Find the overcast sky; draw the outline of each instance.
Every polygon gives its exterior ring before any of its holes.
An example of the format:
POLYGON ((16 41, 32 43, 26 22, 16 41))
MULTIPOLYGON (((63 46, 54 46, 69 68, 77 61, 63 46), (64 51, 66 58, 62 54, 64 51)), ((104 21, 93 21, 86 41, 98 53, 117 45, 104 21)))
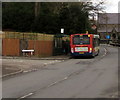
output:
MULTIPOLYGON (((119 11, 120 11, 120 7, 118 7, 118 4, 120 0, 104 0, 105 3, 104 6, 105 6, 105 10, 107 13, 118 13, 118 9, 119 9, 119 11)), ((97 3, 98 1, 101 1, 101 0, 92 0, 92 1, 97 3)), ((120 6, 120 4, 119 5, 120 6)), ((120 12, 119 13, 120 13, 120 12)))
MULTIPOLYGON (((119 11, 120 14, 120 7, 119 8, 118 5, 118 3, 120 0, 3 0, 2 1, 6 2, 4 1, 8 1, 11 2, 9 1, 13 2, 20 1, 18 2, 22 1, 21 2, 27 1, 31 2, 32 1, 32 2, 37 1, 35 2, 40 1, 45 1, 43 2, 48 1, 52 1, 50 2, 55 1, 53 2, 57 1, 56 2, 60 1, 58 2, 62 1, 60 2, 71 1, 89 1, 99 3, 97 2, 101 1, 105 2, 104 6, 106 7, 105 11, 108 13, 118 13, 118 11, 119 11), (119 9, 119 10, 118 10, 118 9, 119 9)), ((120 6, 120 4, 119 5, 120 6)))
POLYGON ((119 0, 105 0, 107 1, 106 4, 106 8, 107 6, 106 11, 109 13, 118 13, 118 9, 120 9, 120 7, 118 7, 119 0))

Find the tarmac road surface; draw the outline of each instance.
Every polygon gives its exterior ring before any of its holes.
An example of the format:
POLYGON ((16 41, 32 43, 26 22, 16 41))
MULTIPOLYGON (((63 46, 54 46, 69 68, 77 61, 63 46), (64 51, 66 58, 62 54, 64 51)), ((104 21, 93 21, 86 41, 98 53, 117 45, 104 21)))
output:
POLYGON ((118 96, 118 49, 119 48, 105 45, 102 45, 100 50, 100 54, 94 58, 81 58, 65 60, 64 62, 57 63, 45 66, 44 68, 37 70, 37 71, 19 75, 6 79, 4 79, 2 83, 3 85, 3 94, 2 92, 3 98, 16 98, 20 99, 27 98, 117 98, 118 96))

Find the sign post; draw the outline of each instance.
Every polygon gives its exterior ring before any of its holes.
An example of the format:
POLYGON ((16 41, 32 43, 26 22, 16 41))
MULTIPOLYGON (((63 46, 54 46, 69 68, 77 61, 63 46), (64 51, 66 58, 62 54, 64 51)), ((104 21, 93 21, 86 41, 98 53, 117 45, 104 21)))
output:
POLYGON ((109 39, 110 39, 110 35, 106 35, 106 38, 109 39))

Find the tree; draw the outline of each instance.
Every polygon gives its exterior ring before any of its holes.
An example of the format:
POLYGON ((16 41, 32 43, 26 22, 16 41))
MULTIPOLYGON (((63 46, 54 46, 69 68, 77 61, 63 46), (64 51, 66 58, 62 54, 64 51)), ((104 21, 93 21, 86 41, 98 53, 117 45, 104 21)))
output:
POLYGON ((3 29, 7 29, 9 28, 18 31, 27 31, 38 32, 42 33, 55 34, 60 33, 60 29, 63 28, 65 29, 65 33, 67 34, 82 33, 87 31, 91 31, 91 28, 89 19, 90 11, 97 9, 97 6, 96 8, 89 2, 80 2, 76 3, 66 2, 45 2, 37 3, 39 2, 32 3, 28 3, 22 2, 24 3, 13 2, 9 2, 11 3, 3 3, 3 25, 3 29))
POLYGON ((2 11, 3 9, 2 15, 3 15, 2 19, 2 23, 3 29, 12 29, 16 31, 31 31, 31 22, 32 24, 34 20, 34 16, 33 12, 34 14, 33 6, 34 8, 33 3, 23 3, 11 2, 9 3, 3 3, 3 7, 2 11))

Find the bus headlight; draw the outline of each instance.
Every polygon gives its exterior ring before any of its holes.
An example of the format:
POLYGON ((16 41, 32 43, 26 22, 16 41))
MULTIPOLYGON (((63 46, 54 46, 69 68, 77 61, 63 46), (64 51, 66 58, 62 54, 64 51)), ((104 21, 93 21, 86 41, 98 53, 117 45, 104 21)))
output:
POLYGON ((74 51, 72 47, 71 49, 71 53, 74 53, 74 51))

